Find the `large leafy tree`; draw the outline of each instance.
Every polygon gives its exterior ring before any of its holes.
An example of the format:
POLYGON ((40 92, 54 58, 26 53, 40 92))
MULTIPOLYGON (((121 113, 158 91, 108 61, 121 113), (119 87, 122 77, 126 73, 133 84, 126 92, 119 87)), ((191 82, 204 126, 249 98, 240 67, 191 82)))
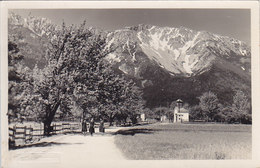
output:
POLYGON ((29 83, 28 85, 29 77, 31 72, 30 69, 25 66, 24 67, 23 60, 24 56, 21 54, 20 49, 17 44, 16 42, 23 39, 20 38, 22 37, 17 36, 13 36, 9 35, 8 40, 8 118, 9 122, 18 121, 22 121, 29 115, 27 110, 27 98, 28 94, 27 94, 29 83))
MULTIPOLYGON (((27 81, 26 94, 22 95, 27 100, 23 103, 26 107, 26 111, 30 113, 30 117, 32 117, 38 121, 43 122, 44 126, 44 134, 49 135, 51 131, 51 124, 58 110, 60 117, 70 115, 75 106, 80 107, 83 113, 82 117, 89 115, 93 117, 98 116, 106 117, 111 121, 120 111, 127 101, 131 106, 140 107, 136 105, 137 99, 133 95, 137 94, 136 89, 133 89, 134 83, 126 79, 122 76, 114 72, 112 68, 104 58, 110 52, 105 49, 105 39, 98 33, 93 30, 87 29, 85 27, 85 22, 79 27, 66 27, 64 23, 61 30, 54 31, 46 54, 47 65, 42 69, 38 69, 37 64, 29 75, 30 77, 27 81)), ((138 110, 132 110, 136 112, 138 110)))
POLYGON ((250 120, 251 116, 250 111, 250 104, 248 99, 244 93, 240 90, 238 90, 235 93, 234 97, 233 95, 233 101, 232 108, 233 114, 237 120, 241 123, 243 119, 246 120, 250 120))
POLYGON ((63 24, 62 31, 57 31, 51 40, 51 45, 50 45, 46 55, 48 62, 47 66, 39 73, 34 76, 33 85, 33 103, 34 101, 33 109, 37 109, 38 117, 44 124, 44 134, 49 135, 51 128, 51 124, 58 109, 66 112, 70 111, 73 102, 78 101, 83 110, 88 110, 95 105, 95 97, 99 75, 102 71, 102 58, 106 55, 103 51, 103 47, 105 42, 105 39, 89 30, 84 28, 85 22, 79 28, 71 27, 67 27, 63 24), (84 99, 82 99, 82 95, 84 95, 84 99))
POLYGON ((99 109, 101 116, 108 119, 111 126, 114 119, 119 112, 122 105, 122 103, 125 99, 124 93, 126 87, 125 82, 126 84, 126 79, 118 74, 115 73, 112 68, 109 68, 103 73, 101 77, 102 79, 98 86, 98 100, 101 105, 99 109))
POLYGON ((141 90, 137 87, 133 81, 129 81, 123 86, 125 86, 124 95, 124 100, 122 103, 121 109, 121 114, 123 114, 125 116, 129 117, 130 121, 131 119, 132 124, 136 124, 137 123, 137 119, 140 115, 144 107, 145 102, 144 101, 142 98, 142 94, 141 90))
POLYGON ((233 102, 232 107, 234 112, 236 112, 240 114, 245 114, 249 113, 250 105, 248 99, 244 93, 242 91, 238 90, 238 92, 237 90, 233 98, 233 102))
POLYGON ((200 99, 199 105, 202 111, 205 112, 208 118, 208 119, 212 121, 212 120, 214 116, 214 115, 218 113, 219 105, 219 101, 217 97, 214 93, 209 91, 210 92, 206 92, 202 94, 199 98, 199 101, 200 99))
POLYGON ((111 68, 107 69, 102 75, 102 79, 100 83, 98 85, 98 96, 97 98, 99 103, 100 103, 98 111, 101 116, 108 119, 111 125, 115 118, 119 119, 119 120, 123 119, 124 121, 128 117, 133 120, 135 116, 139 115, 137 114, 140 108, 142 108, 143 103, 141 91, 139 89, 132 80, 128 79, 127 79, 122 75, 118 74, 111 68))

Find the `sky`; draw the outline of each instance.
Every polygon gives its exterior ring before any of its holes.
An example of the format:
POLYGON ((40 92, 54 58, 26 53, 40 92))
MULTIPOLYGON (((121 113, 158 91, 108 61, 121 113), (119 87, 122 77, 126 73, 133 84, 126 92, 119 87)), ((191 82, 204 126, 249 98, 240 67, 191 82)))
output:
POLYGON ((34 16, 44 17, 49 19, 56 24, 61 24, 64 20, 67 25, 75 24, 77 25, 86 20, 88 26, 100 28, 104 30, 112 30, 121 29, 125 27, 138 25, 139 24, 147 24, 159 26, 178 27, 182 26, 199 31, 207 31, 221 35, 232 37, 250 44, 250 9, 21 9, 12 11, 26 18, 30 14, 34 16))

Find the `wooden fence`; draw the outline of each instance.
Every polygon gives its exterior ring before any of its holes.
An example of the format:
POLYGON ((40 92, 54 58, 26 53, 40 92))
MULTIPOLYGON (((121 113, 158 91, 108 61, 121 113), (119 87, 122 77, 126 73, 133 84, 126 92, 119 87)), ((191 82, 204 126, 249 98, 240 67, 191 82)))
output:
MULTIPOLYGON (((27 144, 35 142, 33 141, 37 141, 40 139, 44 136, 43 134, 44 132, 43 127, 38 128, 34 128, 30 126, 12 126, 14 127, 9 127, 9 146, 13 147, 18 146, 26 145, 27 144)), ((52 130, 51 134, 55 134, 74 133, 79 132, 81 131, 81 127, 80 123, 56 123, 52 124, 52 130)))
POLYGON ((9 137, 10 141, 15 142, 17 140, 23 140, 26 144, 29 141, 31 141, 33 136, 33 128, 29 127, 22 127, 14 126, 13 128, 9 128, 9 137))
MULTIPOLYGON (((37 126, 20 126, 14 125, 11 127, 9 127, 9 145, 10 147, 23 146, 38 141, 42 138, 44 137, 44 129, 42 125, 41 124, 37 126)), ((80 133, 81 131, 81 123, 80 123, 79 123, 59 122, 61 123, 55 123, 51 124, 52 128, 51 135, 70 133, 80 133)), ((137 125, 144 125, 150 123, 147 121, 143 122, 141 122, 137 125)), ((106 122, 104 125, 105 129, 109 127, 109 123, 106 122)), ((95 128, 99 128, 99 124, 97 121, 95 124, 95 128)), ((133 124, 127 122, 125 126, 129 126, 133 124)), ((124 126, 122 125, 118 125, 114 123, 114 125, 120 126, 124 126)), ((89 122, 87 125, 88 129, 89 127, 89 122)))

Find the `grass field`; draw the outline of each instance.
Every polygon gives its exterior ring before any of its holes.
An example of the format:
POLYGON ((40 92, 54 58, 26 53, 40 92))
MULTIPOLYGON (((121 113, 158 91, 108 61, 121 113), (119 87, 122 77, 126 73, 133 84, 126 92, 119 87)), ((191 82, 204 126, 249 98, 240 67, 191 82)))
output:
POLYGON ((160 160, 200 159, 206 160, 229 159, 251 159, 251 142, 252 138, 250 125, 235 125, 213 124, 152 124, 154 125, 141 126, 130 129, 121 130, 116 133, 115 142, 117 146, 123 153, 126 158, 136 160, 149 160, 153 159, 160 160))

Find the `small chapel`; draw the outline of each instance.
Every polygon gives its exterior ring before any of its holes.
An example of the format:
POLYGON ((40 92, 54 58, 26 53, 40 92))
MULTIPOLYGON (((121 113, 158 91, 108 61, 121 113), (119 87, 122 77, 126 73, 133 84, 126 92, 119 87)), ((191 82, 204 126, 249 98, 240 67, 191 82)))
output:
POLYGON ((188 122, 189 120, 189 111, 186 109, 182 107, 183 101, 180 99, 179 99, 175 102, 177 102, 177 106, 174 109, 174 115, 173 122, 175 123, 188 122))

